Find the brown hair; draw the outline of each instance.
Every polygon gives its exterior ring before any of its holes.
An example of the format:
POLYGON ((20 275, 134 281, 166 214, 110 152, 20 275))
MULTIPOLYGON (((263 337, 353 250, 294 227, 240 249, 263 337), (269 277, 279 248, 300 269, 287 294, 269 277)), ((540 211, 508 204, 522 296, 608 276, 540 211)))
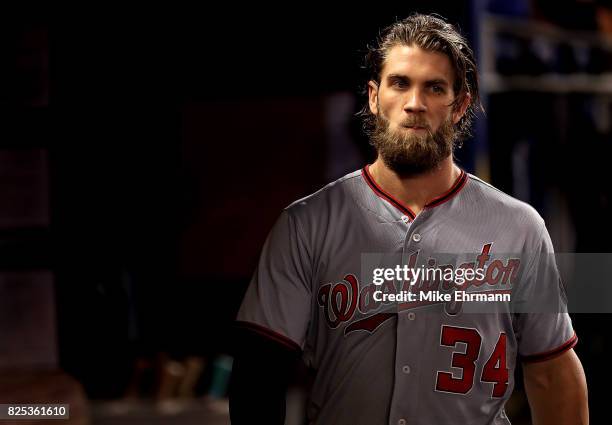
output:
MULTIPOLYGON (((462 104, 467 96, 471 96, 470 102, 464 115, 456 126, 458 140, 464 139, 470 135, 471 124, 477 109, 484 110, 480 102, 478 80, 478 72, 473 52, 468 45, 466 40, 453 26, 442 19, 431 15, 414 14, 385 28, 377 39, 374 47, 369 46, 365 59, 365 65, 368 81, 374 81, 380 85, 381 74, 388 52, 397 45, 415 45, 425 50, 442 53, 448 56, 454 71, 455 79, 452 87, 456 97, 452 104, 454 108, 462 104)), ((367 103, 358 114, 363 117, 364 129, 369 136, 375 125, 375 117, 371 112, 367 103)), ((367 94, 367 83, 365 88, 367 94)))

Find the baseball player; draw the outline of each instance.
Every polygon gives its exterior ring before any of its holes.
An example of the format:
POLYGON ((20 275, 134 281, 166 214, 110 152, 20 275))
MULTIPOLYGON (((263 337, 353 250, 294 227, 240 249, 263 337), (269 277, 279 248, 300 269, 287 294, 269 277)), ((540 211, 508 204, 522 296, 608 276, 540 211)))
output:
POLYGON ((543 221, 535 210, 460 169, 453 161, 453 148, 469 131, 471 120, 479 103, 477 71, 472 52, 463 37, 443 19, 426 15, 414 15, 387 28, 365 59, 372 74, 368 83, 368 104, 364 111, 366 128, 378 156, 374 163, 347 175, 285 208, 271 231, 237 317, 243 344, 235 359, 230 401, 231 423, 284 424, 286 379, 293 358, 298 354, 315 373, 306 411, 309 424, 420 424, 425 425, 510 424, 503 408, 514 388, 514 368, 523 362, 526 390, 535 424, 588 424, 586 383, 582 367, 572 348, 578 342, 569 316, 563 312, 513 311, 508 302, 485 314, 471 314, 463 302, 442 297, 461 288, 465 293, 501 294, 520 284, 523 297, 544 300, 555 297, 556 267, 537 259, 554 251, 543 221), (393 264, 400 266, 442 268, 436 253, 461 253, 461 263, 445 265, 454 272, 481 269, 480 280, 472 276, 458 284, 434 278, 387 276, 377 283, 367 263, 378 260, 394 273, 393 264), (397 301, 388 295, 437 292, 436 297, 397 301))

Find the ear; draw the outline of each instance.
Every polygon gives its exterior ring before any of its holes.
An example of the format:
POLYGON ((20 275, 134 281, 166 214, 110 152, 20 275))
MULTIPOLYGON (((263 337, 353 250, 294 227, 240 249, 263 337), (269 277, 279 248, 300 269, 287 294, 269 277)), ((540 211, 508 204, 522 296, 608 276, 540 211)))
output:
POLYGON ((375 81, 371 80, 368 83, 368 89, 369 107, 372 114, 377 115, 378 113, 378 101, 377 103, 378 97, 378 90, 379 86, 378 85, 375 81))
POLYGON ((456 109, 453 113, 453 124, 457 124, 465 114, 469 105, 471 101, 471 97, 470 93, 467 93, 463 101, 456 109))

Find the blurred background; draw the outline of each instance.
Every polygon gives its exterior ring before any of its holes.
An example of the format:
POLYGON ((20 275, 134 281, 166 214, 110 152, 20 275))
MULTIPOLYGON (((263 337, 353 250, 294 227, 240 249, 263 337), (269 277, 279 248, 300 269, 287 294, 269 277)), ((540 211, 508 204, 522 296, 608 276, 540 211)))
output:
MULTIPOLYGON (((534 206, 545 219, 557 252, 610 252, 612 196, 607 172, 612 151, 612 1, 475 0, 412 2, 341 9, 302 3, 277 7, 222 5, 188 11, 142 9, 136 13, 96 10, 70 10, 74 18, 52 19, 49 10, 30 10, 0 25, 0 370, 0 403, 57 402, 71 403, 71 424, 228 424, 226 393, 232 363, 230 327, 269 229, 284 206, 374 159, 355 114, 364 102, 361 64, 365 47, 384 26, 415 11, 440 14, 459 26, 478 54, 485 114, 478 118, 473 136, 456 155, 460 166, 534 206)), ((592 423, 602 423, 605 406, 610 317, 603 314, 576 314, 572 316, 580 340, 576 349, 587 372, 592 423)), ((302 424, 303 393, 299 370, 288 399, 288 424, 302 424)), ((507 409, 514 424, 531 423, 520 383, 507 409)))

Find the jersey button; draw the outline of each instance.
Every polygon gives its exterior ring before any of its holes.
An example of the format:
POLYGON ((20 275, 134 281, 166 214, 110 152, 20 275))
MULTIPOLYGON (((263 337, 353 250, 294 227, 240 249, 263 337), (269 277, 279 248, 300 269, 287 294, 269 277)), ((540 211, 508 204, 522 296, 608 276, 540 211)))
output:
POLYGON ((411 370, 409 366, 408 365, 404 365, 402 368, 403 373, 408 374, 412 371, 411 370))
POLYGON ((401 215, 401 219, 404 223, 408 224, 407 223, 410 221, 408 216, 404 215, 402 217, 401 215))
POLYGON ((406 423, 407 423, 405 419, 401 418, 403 419, 399 419, 398 421, 398 425, 406 425, 406 423))
POLYGON ((409 312, 407 316, 410 321, 411 319, 411 321, 415 319, 416 315, 414 312, 409 312))
POLYGON ((412 237, 413 241, 415 242, 419 242, 421 239, 421 235, 417 233, 414 233, 412 237))

